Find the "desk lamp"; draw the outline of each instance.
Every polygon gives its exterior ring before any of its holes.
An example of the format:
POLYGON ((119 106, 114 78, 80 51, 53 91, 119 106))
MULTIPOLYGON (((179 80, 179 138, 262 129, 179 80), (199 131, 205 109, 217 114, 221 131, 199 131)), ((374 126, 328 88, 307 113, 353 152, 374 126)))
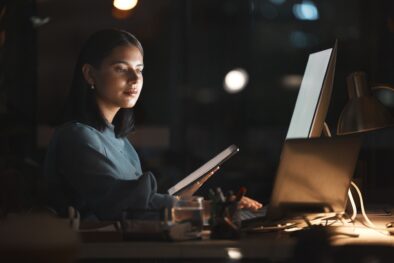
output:
MULTIPOLYGON (((370 131, 390 126, 394 124, 394 119, 390 112, 372 95, 371 89, 367 86, 366 74, 363 72, 352 72, 347 78, 347 84, 349 99, 339 118, 337 129, 337 134, 342 135, 354 133, 370 131)), ((375 89, 381 89, 385 86, 379 86, 375 89)))
MULTIPOLYGON (((374 97, 367 83, 365 72, 352 72, 347 78, 347 84, 349 99, 348 103, 345 106, 339 118, 337 129, 337 135, 341 135, 364 132, 375 130, 391 126, 394 124, 394 118, 386 107, 374 97)), ((356 215, 356 208, 350 189, 348 191, 349 196, 353 209, 353 213, 352 220, 354 220, 356 215)), ((394 89, 387 85, 380 85, 371 89, 377 91, 386 89, 394 91, 394 89)), ((367 218, 363 210, 363 206, 361 206, 363 215, 367 218)), ((360 200, 361 203, 362 201, 361 193, 359 192, 360 200)), ((358 191, 359 191, 353 182, 352 183, 358 191)))

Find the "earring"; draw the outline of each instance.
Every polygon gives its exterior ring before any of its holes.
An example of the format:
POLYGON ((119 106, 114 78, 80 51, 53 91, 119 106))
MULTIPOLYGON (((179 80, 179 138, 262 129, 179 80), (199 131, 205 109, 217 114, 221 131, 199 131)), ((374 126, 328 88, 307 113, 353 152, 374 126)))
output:
POLYGON ((92 83, 90 88, 93 90, 95 89, 94 83, 93 85, 92 83))

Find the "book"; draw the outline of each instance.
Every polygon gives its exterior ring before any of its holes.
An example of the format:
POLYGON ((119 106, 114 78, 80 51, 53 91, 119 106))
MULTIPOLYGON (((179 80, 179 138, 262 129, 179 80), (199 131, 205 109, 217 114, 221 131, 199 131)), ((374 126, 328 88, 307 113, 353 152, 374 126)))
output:
POLYGON ((191 173, 168 190, 169 195, 173 195, 184 189, 190 185, 194 183, 199 179, 206 175, 217 167, 224 163, 227 160, 239 151, 239 148, 235 145, 231 145, 210 160, 200 167, 191 173))

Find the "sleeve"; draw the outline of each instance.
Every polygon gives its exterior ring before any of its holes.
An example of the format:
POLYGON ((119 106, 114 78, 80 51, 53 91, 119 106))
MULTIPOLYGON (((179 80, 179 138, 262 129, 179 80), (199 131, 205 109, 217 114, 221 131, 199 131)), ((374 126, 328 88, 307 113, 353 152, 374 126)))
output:
POLYGON ((145 173, 136 180, 122 180, 115 177, 117 170, 117 165, 116 160, 112 160, 107 157, 97 135, 85 128, 80 128, 63 137, 58 149, 57 167, 69 194, 68 199, 81 213, 92 213, 100 219, 105 220, 120 219, 122 210, 127 209, 142 209, 153 208, 157 209, 165 207, 171 206, 173 199, 171 196, 157 193, 156 181, 152 173, 145 173))

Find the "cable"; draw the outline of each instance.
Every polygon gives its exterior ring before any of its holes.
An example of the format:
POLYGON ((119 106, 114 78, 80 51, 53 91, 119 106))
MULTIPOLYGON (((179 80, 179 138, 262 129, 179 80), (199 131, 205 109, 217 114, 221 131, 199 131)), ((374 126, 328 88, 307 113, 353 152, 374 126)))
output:
POLYGON ((364 203, 361 192, 357 185, 352 181, 351 180, 351 184, 355 189, 359 197, 360 203, 361 212, 365 221, 367 227, 377 231, 382 234, 386 235, 390 235, 390 233, 387 229, 383 228, 380 228, 373 224, 368 217, 365 211, 364 204, 364 203), (385 232, 382 232, 383 231, 385 232))
MULTIPOLYGON (((357 214, 357 208, 352 194, 350 188, 348 191, 348 196, 351 204, 352 210, 353 211, 352 215, 350 219, 353 223, 356 218, 357 214)), ((352 181, 351 183, 353 183, 352 181)))
POLYGON ((367 215, 366 214, 364 206, 363 198, 361 192, 356 184, 352 181, 351 180, 351 184, 355 189, 359 196, 361 212, 368 226, 373 228, 377 228, 369 219, 367 215))

